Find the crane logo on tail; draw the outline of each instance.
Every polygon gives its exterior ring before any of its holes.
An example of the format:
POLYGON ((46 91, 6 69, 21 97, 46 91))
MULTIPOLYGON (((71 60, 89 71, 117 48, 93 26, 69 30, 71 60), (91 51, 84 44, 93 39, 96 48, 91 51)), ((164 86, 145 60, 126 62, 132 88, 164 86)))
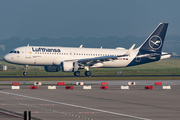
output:
POLYGON ((162 40, 159 36, 155 35, 151 37, 149 41, 149 45, 152 49, 157 50, 162 46, 162 40))

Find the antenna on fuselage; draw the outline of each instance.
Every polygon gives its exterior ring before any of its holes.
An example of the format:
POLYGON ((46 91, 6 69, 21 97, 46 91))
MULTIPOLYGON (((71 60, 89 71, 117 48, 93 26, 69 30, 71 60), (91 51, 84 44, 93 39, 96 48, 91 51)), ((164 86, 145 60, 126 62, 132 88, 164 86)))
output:
POLYGON ((101 46, 100 48, 101 50, 103 46, 101 46))
POLYGON ((29 47, 29 44, 26 46, 29 47))

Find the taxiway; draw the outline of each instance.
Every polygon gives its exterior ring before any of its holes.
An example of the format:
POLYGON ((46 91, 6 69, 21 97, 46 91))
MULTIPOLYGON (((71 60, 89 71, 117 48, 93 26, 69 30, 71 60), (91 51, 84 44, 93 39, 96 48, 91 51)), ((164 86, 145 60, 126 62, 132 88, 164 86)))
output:
MULTIPOLYGON (((21 90, 14 90, 10 89, 10 86, 0 86, 0 108, 16 113, 21 114, 26 110, 30 110, 34 119, 50 120, 73 120, 109 120, 117 120, 121 119, 126 120, 154 120, 152 119, 161 120, 179 120, 180 116, 180 103, 179 105, 180 98, 179 94, 180 92, 180 88, 179 81, 161 81, 167 84, 172 84, 172 90, 163 90, 161 86, 154 86, 154 90, 145 90, 143 85, 153 85, 153 81, 147 80, 149 81, 143 81, 139 84, 137 80, 135 86, 130 86, 130 90, 121 90, 119 85, 125 85, 129 81, 122 81, 122 83, 113 81, 109 82, 109 90, 100 90, 100 85, 96 84, 92 85, 92 90, 83 90, 81 86, 74 86, 74 90, 65 90, 65 86, 57 86, 57 90, 48 90, 46 86, 39 86, 39 90, 30 90, 28 86, 21 86, 21 90)), ((15 120, 18 118, 9 118, 9 120, 15 120)), ((2 117, 6 119, 6 115, 2 117)))

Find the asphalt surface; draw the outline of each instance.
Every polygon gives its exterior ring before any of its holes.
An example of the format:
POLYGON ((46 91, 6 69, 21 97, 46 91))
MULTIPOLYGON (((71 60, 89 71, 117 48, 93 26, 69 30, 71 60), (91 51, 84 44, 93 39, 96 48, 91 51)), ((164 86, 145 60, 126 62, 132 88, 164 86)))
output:
MULTIPOLYGON (((127 81, 102 81, 105 82, 109 82, 109 90, 100 90, 100 81, 86 81, 89 85, 93 86, 91 90, 83 90, 83 86, 74 86, 74 90, 65 90, 65 86, 57 86, 57 90, 48 90, 46 86, 39 86, 39 90, 30 90, 30 86, 20 86, 21 90, 12 90, 10 86, 0 86, 0 108, 19 114, 23 114, 24 110, 30 110, 34 119, 50 120, 103 120, 121 120, 119 119, 128 120, 175 120, 179 120, 180 116, 180 103, 179 105, 180 97, 179 95, 180 91, 180 80, 162 80, 156 82, 161 82, 165 85, 171 85, 171 90, 163 90, 161 86, 155 86, 154 83, 156 81, 145 80, 137 81, 135 86, 130 86, 130 90, 121 90, 120 87, 122 85, 127 85, 127 81), (153 85, 153 90, 144 90, 145 85, 153 85), (98 82, 97 85, 93 83, 98 82)), ((0 118, 5 119, 11 120, 15 120, 18 118, 13 118, 6 115, 0 114, 0 118)), ((51 82, 56 82, 55 80, 51 82)))

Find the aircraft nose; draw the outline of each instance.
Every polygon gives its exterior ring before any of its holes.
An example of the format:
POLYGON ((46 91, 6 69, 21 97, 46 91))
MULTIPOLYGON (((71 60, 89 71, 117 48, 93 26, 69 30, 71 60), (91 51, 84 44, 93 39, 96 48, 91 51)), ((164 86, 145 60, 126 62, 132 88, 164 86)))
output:
POLYGON ((3 59, 4 61, 8 62, 10 58, 8 54, 4 56, 3 59))

